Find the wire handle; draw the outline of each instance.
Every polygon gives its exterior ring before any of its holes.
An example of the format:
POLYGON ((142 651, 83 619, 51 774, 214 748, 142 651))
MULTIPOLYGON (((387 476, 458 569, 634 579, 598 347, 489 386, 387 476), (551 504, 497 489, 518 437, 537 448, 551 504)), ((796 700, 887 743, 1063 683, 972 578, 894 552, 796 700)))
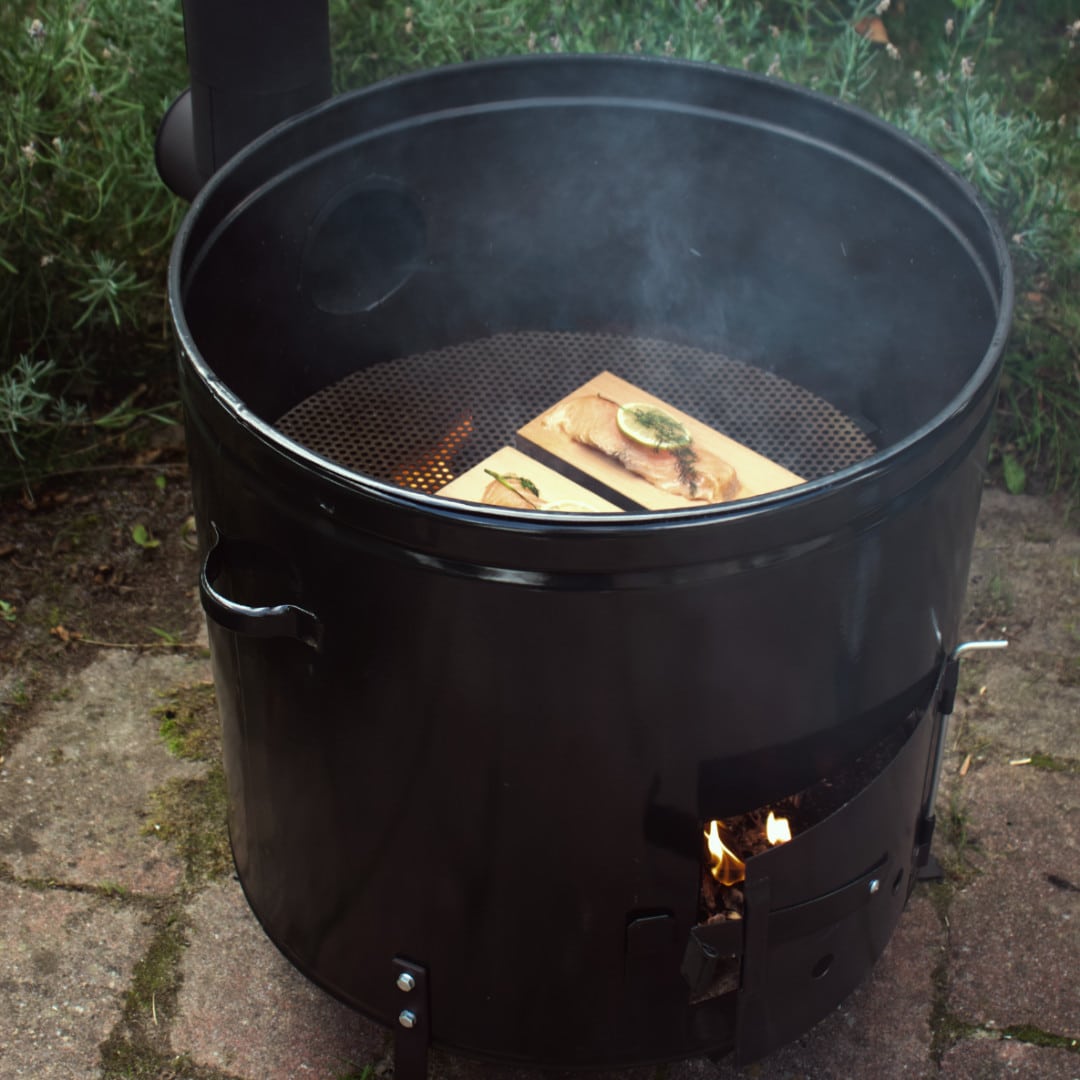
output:
POLYGON ((211 522, 212 543, 204 561, 200 575, 199 588, 201 603, 208 617, 221 627, 235 633, 255 637, 291 637, 318 651, 322 649, 324 627, 320 619, 309 610, 290 604, 266 606, 251 606, 242 604, 226 597, 215 588, 213 582, 220 576, 226 556, 226 541, 215 522, 211 522))

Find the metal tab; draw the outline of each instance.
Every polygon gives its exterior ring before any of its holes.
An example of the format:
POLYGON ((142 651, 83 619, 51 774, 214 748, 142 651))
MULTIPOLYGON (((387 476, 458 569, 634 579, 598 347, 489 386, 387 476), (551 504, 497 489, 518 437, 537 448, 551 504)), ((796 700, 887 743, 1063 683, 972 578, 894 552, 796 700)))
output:
POLYGON ((402 957, 394 957, 392 975, 394 987, 394 998, 397 1002, 398 1022, 394 1042, 394 1080, 427 1080, 428 1064, 428 1047, 430 1039, 430 1010, 428 978, 426 968, 402 957))
POLYGON ((736 959, 742 956, 745 920, 726 920, 714 923, 695 926, 691 932, 684 955, 680 971, 690 990, 692 998, 705 994, 716 975, 722 959, 736 959))
POLYGON ((864 905, 873 902, 880 890, 880 885, 888 867, 888 856, 883 856, 871 869, 839 889, 801 904, 772 911, 769 916, 769 938, 773 943, 811 935, 838 923, 864 905))
POLYGON ((671 912, 658 912, 636 916, 628 921, 626 931, 625 973, 628 978, 645 978, 654 979, 670 965, 672 952, 676 942, 676 922, 671 912))

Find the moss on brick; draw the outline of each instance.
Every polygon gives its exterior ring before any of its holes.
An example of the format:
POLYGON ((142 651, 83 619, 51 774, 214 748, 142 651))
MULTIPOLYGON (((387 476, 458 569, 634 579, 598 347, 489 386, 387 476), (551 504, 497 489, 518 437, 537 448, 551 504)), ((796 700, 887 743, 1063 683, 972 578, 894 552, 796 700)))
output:
POLYGON ((176 688, 165 694, 165 703, 153 711, 160 723, 159 730, 170 752, 176 756, 185 760, 210 761, 220 757, 220 726, 213 684, 206 682, 176 688))

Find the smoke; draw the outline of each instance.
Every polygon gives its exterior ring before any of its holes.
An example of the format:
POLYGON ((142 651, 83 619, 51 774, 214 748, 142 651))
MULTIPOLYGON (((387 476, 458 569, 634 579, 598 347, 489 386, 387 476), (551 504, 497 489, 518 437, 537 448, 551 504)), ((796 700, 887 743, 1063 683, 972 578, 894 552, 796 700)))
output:
POLYGON ((238 171, 253 183, 207 245, 190 297, 202 351, 253 408, 271 421, 302 397, 367 365, 498 334, 540 330, 621 335, 690 345, 776 373, 826 399, 887 445, 913 432, 953 402, 981 361, 993 336, 998 311, 983 268, 954 222, 972 218, 966 196, 933 161, 863 116, 784 84, 711 67, 629 58, 542 57, 423 74, 339 100, 301 122, 238 171))

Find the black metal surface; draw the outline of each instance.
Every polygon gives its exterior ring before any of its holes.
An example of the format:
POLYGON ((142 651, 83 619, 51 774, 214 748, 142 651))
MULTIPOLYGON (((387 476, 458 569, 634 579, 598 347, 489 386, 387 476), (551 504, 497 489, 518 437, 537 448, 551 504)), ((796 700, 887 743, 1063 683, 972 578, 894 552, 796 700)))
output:
POLYGON ((933 716, 927 713, 894 761, 844 808, 794 842, 777 847, 748 862, 746 883, 747 923, 743 987, 737 1003, 736 1055, 740 1063, 751 1062, 800 1034, 829 1013, 858 984, 887 943, 909 896, 914 844, 933 733, 933 716), (831 890, 821 891, 821 881, 844 882, 831 890))
POLYGON ((744 921, 740 919, 699 925, 693 929, 685 950, 680 971, 690 990, 691 1003, 706 996, 721 971, 723 965, 728 965, 736 976, 733 989, 738 989, 738 972, 741 968, 741 962, 736 969, 736 962, 742 958, 745 927, 744 921))
MULTIPOLYGON (((789 86, 704 66, 618 59, 543 58, 430 72, 331 103, 244 152, 203 191, 179 237, 170 277, 200 536, 212 521, 253 556, 218 587, 223 598, 252 607, 289 603, 312 613, 324 627, 322 650, 211 624, 236 862, 250 901, 269 934, 302 969, 344 1000, 393 1025, 384 976, 392 956, 421 957, 430 976, 431 1038, 484 1056, 557 1065, 624 1064, 732 1047, 737 1017, 729 994, 692 1006, 680 967, 697 917, 698 858, 647 823, 687 821, 723 803, 724 775, 752 802, 797 791, 869 747, 887 727, 929 710, 940 667, 955 641, 982 480, 987 428, 1012 296, 1004 244, 967 187, 927 154, 880 123, 789 86), (661 341, 732 359, 800 387, 874 433, 875 454, 784 493, 712 508, 598 520, 450 504, 311 453, 275 425, 291 409, 357 371, 497 336, 539 331, 661 341), (348 203, 360 224, 371 221, 367 191, 407 191, 401 218, 335 289, 322 259, 307 273, 327 207, 348 203)), ((921 773, 911 789, 865 819, 867 858, 846 847, 768 877, 768 913, 841 891, 889 851, 894 828, 914 830, 927 780, 921 773)), ((872 964, 860 907, 836 922, 844 987, 872 964)), ((767 1026, 774 976, 746 954, 772 950, 771 913, 744 950, 744 973, 767 1026)), ((792 957, 819 944, 814 929, 791 943, 792 957)), ((469 366, 461 360, 444 374, 448 395, 469 366)), ((781 1024, 753 1052, 792 1032, 781 1024)), ((405 423, 421 394, 397 407, 405 423)))
MULTIPOLYGON (((217 588, 218 578, 227 576, 227 565, 229 561, 229 543, 220 533, 215 524, 211 522, 211 544, 205 558, 199 582, 200 599, 204 610, 210 619, 218 625, 237 633, 255 637, 285 637, 295 639, 315 649, 321 648, 324 627, 313 613, 295 605, 283 603, 255 605, 244 604, 223 595, 217 588)), ((250 549, 246 555, 250 560, 250 549)))
POLYGON ((201 174, 210 176, 245 145, 277 123, 331 96, 328 0, 261 0, 256 18, 246 5, 212 0, 183 0, 187 61, 191 76, 196 160, 201 174))
POLYGON ((186 53, 192 84, 165 114, 157 135, 155 157, 159 175, 176 194, 191 200, 214 172, 247 143, 280 122, 330 97, 332 91, 328 0, 260 0, 256 15, 247 4, 217 0, 183 0, 186 53))
POLYGON ((191 201, 205 183, 208 177, 200 172, 195 156, 194 117, 191 90, 186 88, 171 104, 160 121, 154 144, 154 157, 157 173, 172 192, 182 198, 191 201))

